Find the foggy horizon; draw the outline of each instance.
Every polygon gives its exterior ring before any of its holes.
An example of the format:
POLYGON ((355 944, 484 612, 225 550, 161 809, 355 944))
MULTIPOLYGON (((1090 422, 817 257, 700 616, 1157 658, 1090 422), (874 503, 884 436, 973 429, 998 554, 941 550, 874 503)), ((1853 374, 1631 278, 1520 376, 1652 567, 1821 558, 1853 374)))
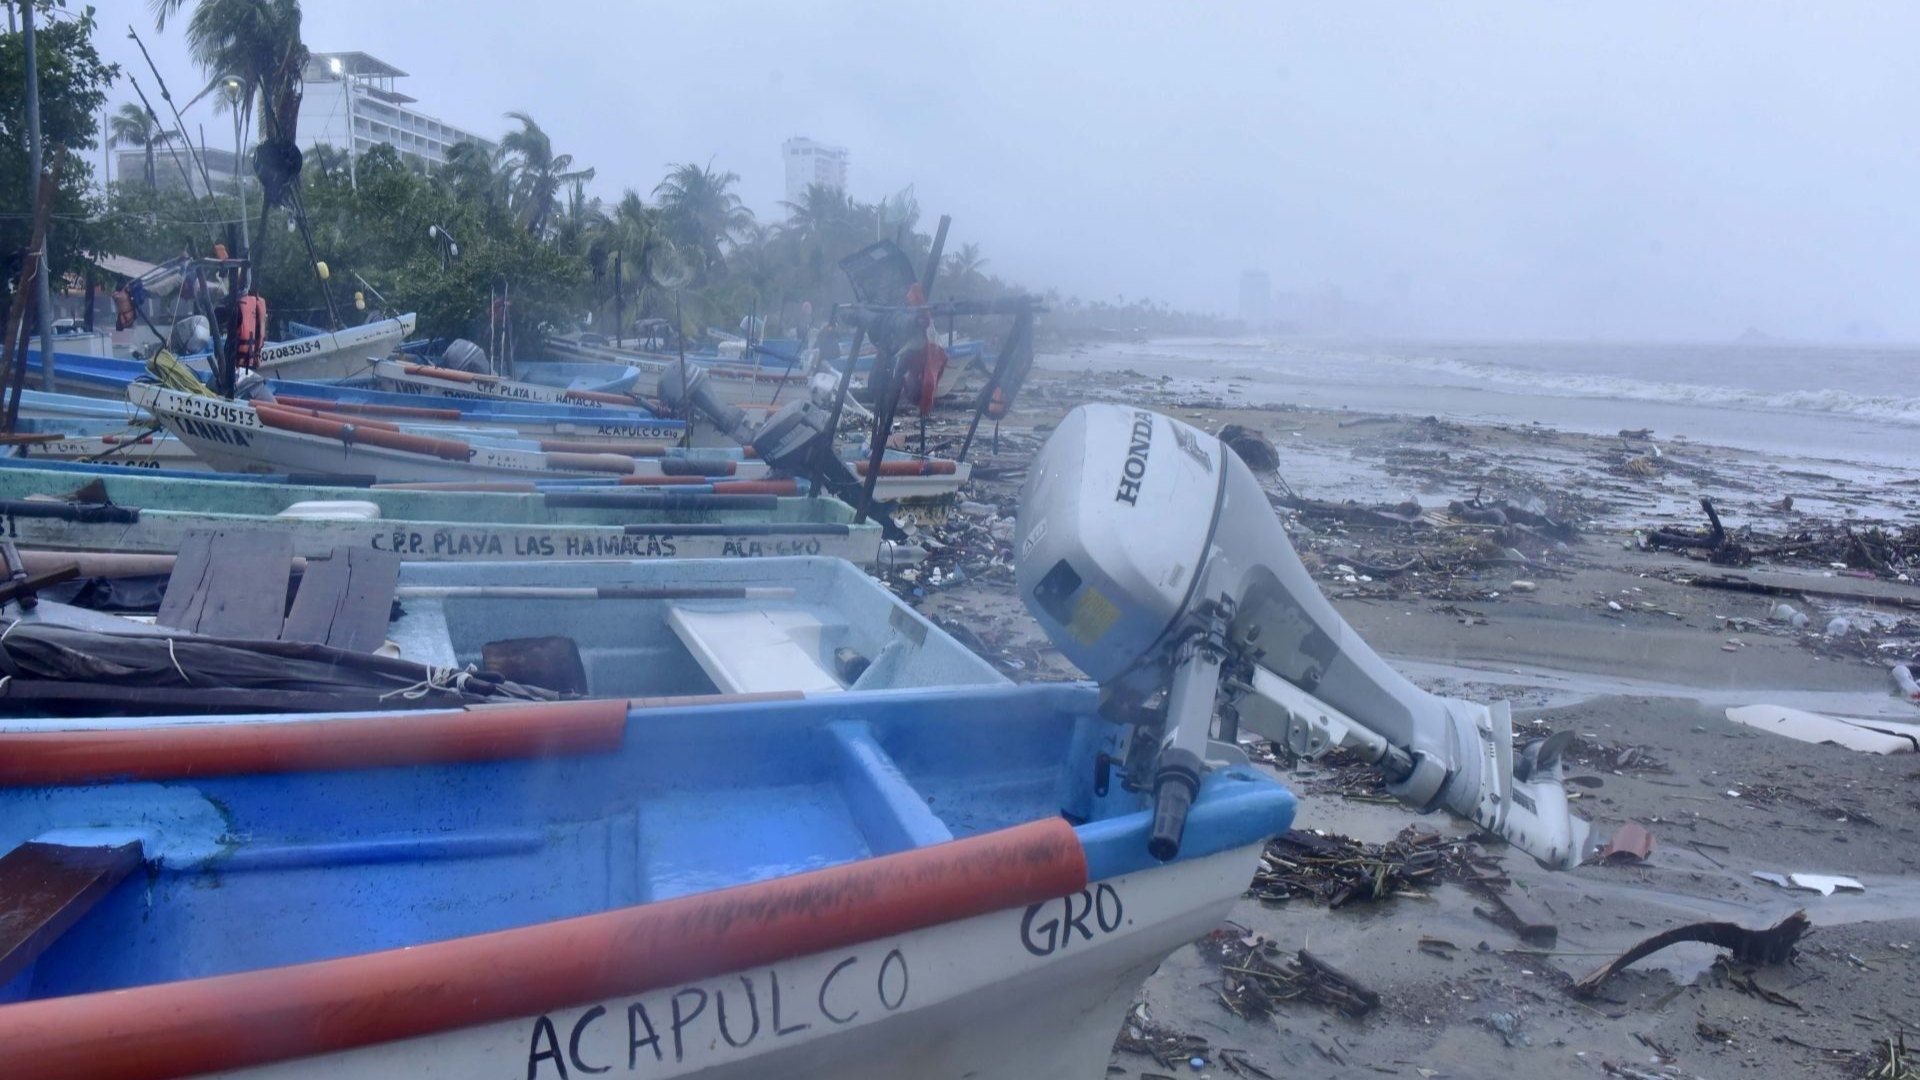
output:
MULTIPOLYGON (((1178 11, 1125 3, 1087 14, 974 4, 928 20, 882 5, 832 4, 829 10, 631 8, 599 3, 542 15, 477 1, 458 9, 306 0, 304 38, 314 51, 367 51, 410 73, 400 85, 426 113, 492 138, 508 128, 507 110, 528 111, 577 162, 599 170, 589 192, 612 201, 628 186, 647 196, 671 163, 694 161, 739 173, 742 198, 764 223, 784 219, 781 141, 799 135, 850 148, 849 193, 870 202, 913 184, 926 228, 940 212, 954 215, 952 243, 979 242, 996 276, 1087 300, 1146 297, 1233 317, 1242 270, 1265 270, 1276 292, 1339 292, 1338 317, 1310 330, 1358 336, 1729 342, 1751 328, 1774 339, 1877 344, 1920 340, 1914 248, 1920 240, 1920 122, 1910 109, 1920 78, 1906 51, 1920 13, 1863 5, 1793 10, 1710 3, 1468 11, 1447 4, 1365 5, 1334 11, 1213 4, 1178 11)), ((139 78, 163 111, 125 26, 138 28, 182 104, 203 82, 183 43, 184 15, 157 34, 146 0, 102 0, 97 7, 102 54, 139 78)), ((221 147, 228 122, 200 105, 187 117, 221 147)), ((123 79, 108 106, 134 100, 123 79)))

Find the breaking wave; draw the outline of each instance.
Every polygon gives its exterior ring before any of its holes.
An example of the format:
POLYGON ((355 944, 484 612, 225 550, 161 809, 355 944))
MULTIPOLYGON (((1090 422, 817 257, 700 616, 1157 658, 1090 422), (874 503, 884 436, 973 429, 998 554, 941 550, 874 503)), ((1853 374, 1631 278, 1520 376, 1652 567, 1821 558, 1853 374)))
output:
POLYGON ((1654 381, 1607 375, 1537 371, 1496 364, 1445 358, 1379 357, 1385 362, 1491 384, 1492 389, 1522 389, 1552 396, 1653 402, 1728 408, 1838 414, 1886 422, 1920 425, 1920 397, 1893 395, 1865 395, 1839 389, 1765 391, 1677 382, 1654 381))

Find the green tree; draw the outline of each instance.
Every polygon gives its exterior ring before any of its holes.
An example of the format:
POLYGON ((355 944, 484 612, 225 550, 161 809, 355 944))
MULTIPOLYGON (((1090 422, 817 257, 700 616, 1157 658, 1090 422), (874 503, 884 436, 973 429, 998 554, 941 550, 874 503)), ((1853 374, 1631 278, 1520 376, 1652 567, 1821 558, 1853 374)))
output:
MULTIPOLYGON (((257 102, 263 107, 259 128, 263 141, 294 137, 302 73, 311 55, 301 39, 302 12, 298 0, 198 0, 187 24, 185 36, 193 57, 207 74, 236 76, 242 82, 239 105, 244 123, 251 120, 257 102)), ((159 30, 185 5, 185 0, 152 0, 151 5, 159 30)))
POLYGON ((513 159, 514 192, 527 232, 540 235, 560 192, 569 185, 584 183, 594 178, 595 169, 574 169, 572 154, 554 154, 550 136, 527 113, 515 111, 506 115, 521 125, 520 130, 509 132, 501 141, 501 150, 513 159))
MULTIPOLYGON (((95 24, 91 7, 65 18, 41 20, 36 28, 36 58, 39 78, 42 133, 50 165, 55 147, 69 151, 56 175, 55 222, 49 232, 48 257, 53 283, 82 270, 84 253, 99 249, 100 230, 94 223, 100 208, 91 192, 92 172, 86 151, 97 147, 99 113, 118 67, 103 62, 90 41, 95 24)), ((30 242, 30 192, 37 191, 37 181, 29 176, 28 143, 23 87, 26 73, 23 33, 0 33, 0 121, 0 259, 9 259, 30 242)), ((55 5, 47 0, 36 0, 37 9, 51 11, 55 5)), ((0 288, 11 292, 17 268, 0 288)))
POLYGON ((161 127, 143 106, 131 102, 122 104, 109 119, 109 136, 115 144, 141 147, 144 151, 144 181, 150 188, 156 185, 155 146, 171 140, 173 134, 161 127))
POLYGON ((710 284, 724 269, 725 248, 731 245, 736 235, 754 220, 732 188, 739 180, 737 173, 715 171, 710 161, 706 166, 689 164, 675 165, 655 189, 663 230, 691 261, 697 283, 710 284))

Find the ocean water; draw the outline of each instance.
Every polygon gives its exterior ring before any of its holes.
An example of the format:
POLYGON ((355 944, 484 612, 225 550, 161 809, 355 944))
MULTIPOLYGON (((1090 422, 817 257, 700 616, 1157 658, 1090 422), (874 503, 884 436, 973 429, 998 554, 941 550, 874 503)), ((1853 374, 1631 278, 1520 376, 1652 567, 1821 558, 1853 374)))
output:
POLYGON ((1848 464, 1909 475, 1920 466, 1920 348, 1751 344, 1723 345, 1184 339, 1106 345, 1042 361, 1055 369, 1135 370, 1150 376, 1166 375, 1212 397, 1225 379, 1246 400, 1514 423, 1538 422, 1563 429, 1602 433, 1652 427, 1657 439, 1677 436, 1819 462, 1848 464))

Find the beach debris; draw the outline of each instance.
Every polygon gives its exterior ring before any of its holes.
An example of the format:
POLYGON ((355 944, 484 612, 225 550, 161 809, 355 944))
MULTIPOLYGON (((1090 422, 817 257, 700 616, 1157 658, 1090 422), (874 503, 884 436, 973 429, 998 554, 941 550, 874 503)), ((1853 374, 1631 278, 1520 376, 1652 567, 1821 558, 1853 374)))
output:
POLYGON ((1475 906, 1475 913, 1485 919, 1510 930, 1524 943, 1538 948, 1551 949, 1557 942, 1558 928, 1556 916, 1542 903, 1518 888, 1487 891, 1493 906, 1491 910, 1475 906))
POLYGON ((1769 612, 1769 620, 1777 622, 1785 623, 1796 629, 1805 629, 1810 623, 1809 617, 1789 604, 1783 601, 1774 604, 1769 612))
POLYGON ((1891 676, 1902 695, 1912 702, 1920 703, 1920 681, 1917 681, 1911 664, 1898 664, 1891 667, 1891 676))
POLYGON ((1223 426, 1218 433, 1218 438, 1235 452, 1255 473, 1276 471, 1279 464, 1277 449, 1261 430, 1235 423, 1223 426))
POLYGON ((1524 1047, 1532 1045, 1530 1037, 1520 1030, 1521 1017, 1515 1012, 1502 1011, 1493 1013, 1484 1018, 1483 1023, 1499 1035, 1507 1048, 1524 1047))
POLYGON ((1775 965, 1791 957, 1796 945, 1813 927, 1804 910, 1796 912, 1770 927, 1758 930, 1742 927, 1735 923, 1710 921, 1686 924, 1647 938, 1573 984, 1569 991, 1576 997, 1589 997, 1626 968, 1650 955, 1682 942, 1698 942, 1729 950, 1736 962, 1749 965, 1775 965))
POLYGON ((1284 1002, 1300 1001, 1327 1006, 1356 1019, 1379 1007, 1381 996, 1304 948, 1288 953, 1263 935, 1222 929, 1209 936, 1207 942, 1223 973, 1222 1004, 1242 1019, 1266 1019, 1284 1002))
POLYGON ((1877 1044, 1871 1054, 1868 1069, 1864 1074, 1865 1080, 1920 1080, 1920 1057, 1913 1056, 1906 1045, 1904 1031, 1900 1031, 1877 1044))
POLYGON ((1752 553, 1746 545, 1736 541, 1723 524, 1711 497, 1701 496, 1699 503, 1708 520, 1708 526, 1705 530, 1674 527, 1655 528, 1640 534, 1645 547, 1658 550, 1674 550, 1702 557, 1719 565, 1746 565, 1752 560, 1752 553))
POLYGON ((1422 895, 1421 890, 1444 881, 1480 884, 1506 884, 1497 862, 1482 853, 1471 837, 1450 838, 1410 825, 1392 841, 1374 846, 1349 837, 1312 830, 1293 830, 1269 842, 1250 888, 1251 896, 1269 904, 1300 898, 1324 903, 1330 908, 1382 900, 1399 893, 1422 895))
POLYGON ((1824 896, 1831 896, 1836 890, 1865 891, 1866 886, 1852 877, 1800 872, 1785 874, 1755 870, 1751 875, 1756 879, 1784 888, 1817 892, 1824 896))
POLYGON ((1600 856, 1602 862, 1612 864, 1644 862, 1650 855, 1655 845, 1654 838, 1644 826, 1634 822, 1627 822, 1616 829, 1600 856))
POLYGON ((1920 744, 1914 737, 1875 729, 1872 721, 1832 717, 1783 706, 1757 704, 1727 708, 1725 714, 1730 721, 1798 741, 1817 744, 1828 743, 1865 753, 1886 754, 1914 752, 1920 744))
POLYGON ((1209 1040, 1201 1036, 1176 1030, 1149 1019, 1145 1003, 1135 1005, 1114 1045, 1114 1051, 1150 1057, 1163 1068, 1174 1069, 1196 1058, 1204 1059, 1213 1053, 1209 1040))

